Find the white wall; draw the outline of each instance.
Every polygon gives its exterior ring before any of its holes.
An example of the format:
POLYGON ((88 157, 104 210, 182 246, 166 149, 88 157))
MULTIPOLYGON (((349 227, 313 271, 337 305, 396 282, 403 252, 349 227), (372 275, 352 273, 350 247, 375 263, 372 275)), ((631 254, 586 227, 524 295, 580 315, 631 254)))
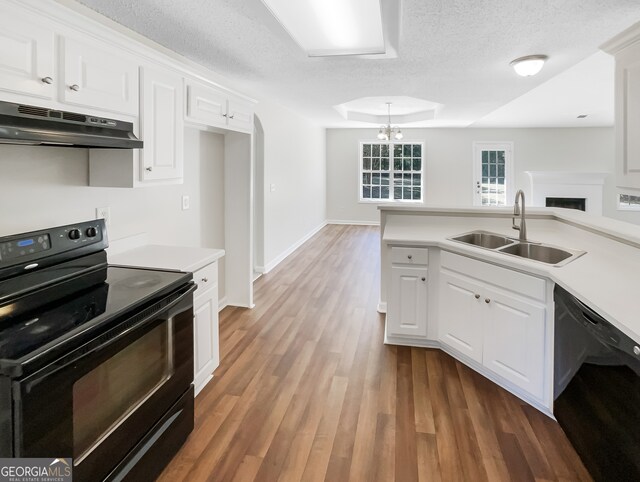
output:
POLYGON ((84 149, 0 145, 0 236, 94 219, 96 207, 110 206, 111 210, 110 240, 147 232, 151 243, 224 248, 224 198, 223 181, 224 139, 223 135, 185 129, 185 153, 184 184, 133 189, 88 187, 88 151, 84 149), (190 210, 181 211, 181 195, 190 195, 190 210))
MULTIPOLYGON (((597 128, 517 129, 403 129, 404 140, 425 142, 424 159, 426 168, 424 202, 430 204, 460 206, 471 205, 473 200, 472 142, 477 141, 514 141, 514 163, 516 188, 522 188, 531 200, 529 177, 523 172, 529 170, 573 170, 613 172, 614 152, 614 141, 613 128, 597 128)), ((358 202, 358 149, 359 141, 376 139, 377 129, 327 129, 327 219, 332 221, 377 222, 379 217, 376 204, 358 202)), ((612 173, 605 186, 604 215, 640 224, 640 213, 619 212, 615 208, 615 185, 612 173)))
POLYGON ((262 235, 264 242, 264 267, 268 270, 280 261, 295 246, 324 223, 326 219, 326 189, 325 178, 326 174, 325 151, 326 144, 325 129, 287 109, 268 102, 260 102, 256 107, 256 113, 264 132, 262 148, 264 185, 264 214, 262 235), (270 185, 275 185, 275 191, 271 191, 270 185))

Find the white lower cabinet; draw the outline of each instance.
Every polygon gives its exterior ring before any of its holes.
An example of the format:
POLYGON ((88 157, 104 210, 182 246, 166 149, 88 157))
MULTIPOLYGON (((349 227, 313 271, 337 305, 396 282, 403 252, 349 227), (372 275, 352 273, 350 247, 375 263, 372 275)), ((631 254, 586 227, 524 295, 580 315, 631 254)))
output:
POLYGON ((539 281, 545 283, 541 279, 456 255, 446 253, 439 275, 439 290, 440 294, 438 324, 439 341, 444 345, 480 364, 485 368, 535 398, 542 401, 544 396, 545 371, 547 367, 545 355, 546 311, 544 300, 540 298, 539 281), (472 278, 468 275, 482 276, 482 280, 472 278), (510 283, 505 283, 507 275, 511 276, 510 283), (527 286, 532 286, 535 290, 527 292, 527 286), (453 261, 448 268, 447 257, 453 261))
POLYGON ((438 324, 440 341, 448 345, 478 362, 482 364, 483 326, 480 311, 480 293, 481 289, 478 285, 460 277, 440 272, 440 310, 438 324))
POLYGON ((217 270, 217 261, 195 272, 194 279, 198 286, 194 298, 194 376, 195 394, 197 395, 212 378, 214 370, 218 367, 219 361, 218 301, 217 270))
POLYGON ((386 330, 387 336, 397 336, 411 338, 426 338, 428 329, 428 271, 427 267, 428 261, 428 249, 415 247, 391 247, 391 274, 390 297, 388 301, 386 324, 386 330))
POLYGON ((427 325, 428 273, 426 268, 392 266, 391 299, 388 306, 387 323, 387 333, 393 335, 423 337, 427 335, 427 325))
POLYGON ((492 371, 541 400, 543 394, 545 355, 545 307, 528 302, 487 289, 483 317, 484 332, 483 353, 483 364, 492 371))

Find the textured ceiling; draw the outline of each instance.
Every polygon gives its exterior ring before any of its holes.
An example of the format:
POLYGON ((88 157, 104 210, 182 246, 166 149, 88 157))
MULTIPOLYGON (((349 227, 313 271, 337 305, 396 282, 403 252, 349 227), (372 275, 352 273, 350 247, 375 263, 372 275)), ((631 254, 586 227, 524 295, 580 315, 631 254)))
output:
POLYGON ((640 19, 640 0, 403 0, 398 58, 378 60, 345 57, 308 58, 258 0, 77 0, 123 25, 225 76, 233 82, 233 87, 259 99, 270 98, 326 126, 359 126, 363 124, 343 119, 332 107, 360 97, 389 96, 411 96, 442 104, 432 125, 470 124, 508 103, 596 52, 601 44, 640 19), (546 54, 550 59, 538 76, 526 78, 516 76, 508 64, 512 59, 529 54, 546 54))

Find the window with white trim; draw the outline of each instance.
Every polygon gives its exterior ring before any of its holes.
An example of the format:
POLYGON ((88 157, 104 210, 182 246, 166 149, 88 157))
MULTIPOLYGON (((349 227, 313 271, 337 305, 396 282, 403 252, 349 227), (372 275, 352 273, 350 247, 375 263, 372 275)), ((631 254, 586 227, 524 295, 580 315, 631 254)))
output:
POLYGON ((513 142, 474 142, 473 147, 474 191, 474 204, 485 206, 503 206, 512 204, 513 191, 513 142))
POLYGON ((376 202, 401 201, 422 201, 423 195, 423 143, 410 142, 360 142, 360 200, 376 202))

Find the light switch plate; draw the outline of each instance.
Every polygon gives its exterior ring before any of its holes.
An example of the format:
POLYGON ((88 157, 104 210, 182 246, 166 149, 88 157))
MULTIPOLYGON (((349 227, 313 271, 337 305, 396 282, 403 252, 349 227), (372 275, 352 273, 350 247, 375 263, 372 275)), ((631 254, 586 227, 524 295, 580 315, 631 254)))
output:
POLYGON ((190 200, 188 195, 183 195, 182 198, 182 210, 188 210, 190 207, 190 200))

